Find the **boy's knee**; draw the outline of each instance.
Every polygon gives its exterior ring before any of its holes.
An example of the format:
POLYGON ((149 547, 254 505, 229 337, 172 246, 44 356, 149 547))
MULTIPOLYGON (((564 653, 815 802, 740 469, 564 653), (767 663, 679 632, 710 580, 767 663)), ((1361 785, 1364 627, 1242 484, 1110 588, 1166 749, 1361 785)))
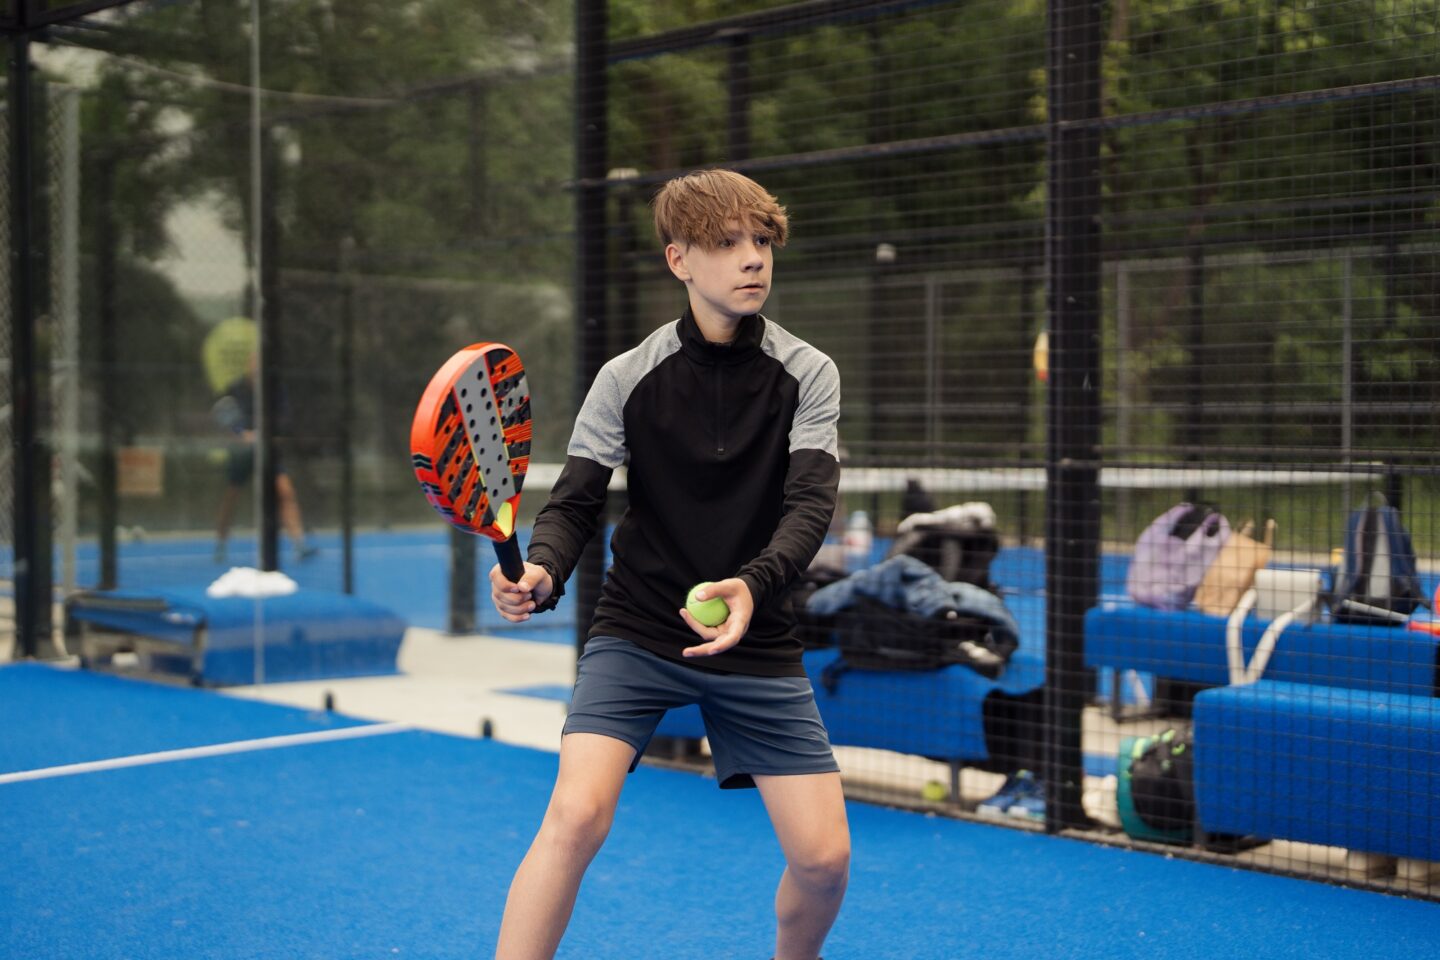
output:
POLYGON ((545 819, 545 829, 550 835, 552 841, 568 849, 593 854, 603 843, 609 831, 613 817, 613 809, 597 798, 580 795, 553 798, 545 819))
POLYGON ((811 890, 832 891, 844 887, 848 879, 850 860, 850 846, 848 841, 822 844, 793 859, 789 865, 799 881, 811 890))

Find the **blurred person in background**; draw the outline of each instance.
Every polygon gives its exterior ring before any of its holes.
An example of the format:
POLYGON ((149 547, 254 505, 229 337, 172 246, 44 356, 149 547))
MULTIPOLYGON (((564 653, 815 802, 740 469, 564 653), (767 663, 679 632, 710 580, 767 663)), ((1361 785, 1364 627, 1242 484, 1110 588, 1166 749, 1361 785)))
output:
MULTIPOLYGON (((216 526, 215 562, 220 565, 227 561, 229 532, 236 504, 254 473, 256 438, 255 426, 257 354, 252 351, 244 374, 229 384, 212 409, 215 420, 233 435, 226 453, 226 487, 222 496, 216 526)), ((306 542, 301 510, 293 483, 277 454, 275 483, 281 522, 294 547, 296 558, 303 560, 315 555, 319 550, 306 542)))

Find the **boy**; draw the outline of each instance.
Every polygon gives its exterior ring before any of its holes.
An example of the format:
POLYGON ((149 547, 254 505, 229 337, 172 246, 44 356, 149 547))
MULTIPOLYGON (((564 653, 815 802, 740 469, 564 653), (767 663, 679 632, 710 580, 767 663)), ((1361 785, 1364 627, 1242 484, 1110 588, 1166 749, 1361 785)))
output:
POLYGON ((815 960, 838 911, 848 879, 849 835, 839 773, 803 667, 787 590, 817 553, 835 509, 839 472, 837 457, 838 373, 829 358, 758 314, 770 290, 773 248, 784 244, 789 226, 784 209, 759 184, 731 171, 709 170, 671 180, 654 198, 655 223, 670 271, 688 288, 689 310, 601 369, 576 421, 564 469, 534 526, 524 575, 517 584, 491 569, 492 599, 504 618, 518 622, 554 606, 598 520, 612 470, 628 461, 629 507, 612 536, 613 558, 582 657, 562 741, 557 781, 542 825, 510 888, 497 949, 497 960, 552 958, 568 922, 582 875, 606 837, 625 775, 633 769, 666 708, 700 703, 721 788, 758 786, 787 862, 776 897, 776 960, 815 960), (703 597, 723 597, 731 613, 718 627, 705 627, 681 608, 689 586, 713 580, 703 597))

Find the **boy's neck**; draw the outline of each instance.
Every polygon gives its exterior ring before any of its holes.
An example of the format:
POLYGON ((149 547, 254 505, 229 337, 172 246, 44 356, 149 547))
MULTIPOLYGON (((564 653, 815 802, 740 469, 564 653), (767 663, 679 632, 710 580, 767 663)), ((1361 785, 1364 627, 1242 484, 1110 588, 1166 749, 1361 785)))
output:
POLYGON ((697 326, 707 342, 718 344, 730 344, 736 339, 743 317, 730 318, 726 316, 715 314, 708 314, 697 309, 692 302, 691 313, 697 326))

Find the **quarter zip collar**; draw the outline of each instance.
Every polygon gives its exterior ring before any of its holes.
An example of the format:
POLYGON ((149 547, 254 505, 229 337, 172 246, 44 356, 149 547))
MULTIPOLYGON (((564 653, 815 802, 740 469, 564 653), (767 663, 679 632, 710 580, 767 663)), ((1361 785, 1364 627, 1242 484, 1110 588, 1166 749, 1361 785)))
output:
POLYGON ((694 319, 692 310, 688 306, 677 324, 682 349, 688 357, 700 363, 711 365, 726 365, 744 362, 759 352, 764 332, 765 321, 762 314, 754 314, 741 318, 735 339, 727 344, 717 344, 707 341, 694 319))

